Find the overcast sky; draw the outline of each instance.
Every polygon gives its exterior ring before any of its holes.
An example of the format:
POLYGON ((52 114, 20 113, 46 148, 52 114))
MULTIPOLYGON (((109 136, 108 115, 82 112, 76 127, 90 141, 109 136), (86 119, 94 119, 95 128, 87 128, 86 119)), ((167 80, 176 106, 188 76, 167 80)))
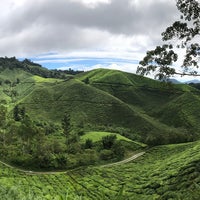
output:
POLYGON ((138 61, 144 57, 146 51, 152 49, 161 43, 161 32, 179 18, 179 14, 176 8, 176 4, 175 0, 0 0, 0 56, 15 56, 18 58, 29 58, 49 68, 61 68, 88 69, 99 67, 106 67, 119 69, 134 72, 138 64, 138 61))

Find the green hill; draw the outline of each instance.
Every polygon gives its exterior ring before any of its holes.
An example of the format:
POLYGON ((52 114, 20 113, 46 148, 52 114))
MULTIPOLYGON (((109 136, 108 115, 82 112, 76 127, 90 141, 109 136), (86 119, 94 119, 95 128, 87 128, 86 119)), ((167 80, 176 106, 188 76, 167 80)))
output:
POLYGON ((200 116, 200 91, 188 85, 181 84, 177 85, 157 81, 137 75, 116 70, 98 69, 82 73, 72 71, 68 72, 53 71, 27 60, 21 62, 13 58, 0 58, 0 153, 1 157, 0 166, 0 199, 49 199, 125 199, 186 199, 191 200, 199 198, 199 194, 200 132, 199 120, 200 116), (128 163, 109 167, 105 165, 134 155, 142 151, 147 152, 138 159, 128 163), (65 172, 45 172, 35 173, 29 170, 52 171, 69 169, 65 172), (4 165, 2 161, 30 171, 24 171, 4 165))
MULTIPOLYGON (((2 116, 2 133, 6 132, 7 141, 2 136, 2 152, 5 147, 6 141, 9 148, 9 156, 5 154, 5 159, 12 160, 12 162, 28 163, 34 160, 33 166, 40 151, 34 145, 36 139, 40 136, 46 144, 45 154, 43 159, 54 159, 48 155, 52 155, 58 156, 61 151, 63 156, 67 150, 73 152, 74 150, 80 152, 83 147, 78 143, 70 149, 66 145, 66 140, 63 130, 63 120, 67 113, 69 117, 70 130, 73 143, 77 142, 82 134, 86 132, 94 132, 97 134, 101 132, 113 132, 121 135, 134 141, 141 142, 151 146, 163 144, 186 142, 195 140, 200 137, 200 127, 198 123, 199 117, 199 90, 187 85, 175 85, 157 81, 137 75, 116 70, 98 69, 87 72, 69 75, 64 72, 59 72, 55 73, 29 61, 18 62, 14 58, 5 60, 0 68, 0 101, 1 103, 0 112, 2 116), (12 151, 13 146, 17 148, 18 143, 20 143, 22 150, 17 154, 22 155, 28 152, 26 161, 18 159, 12 151), (58 150, 54 143, 58 142, 58 150), (26 145, 27 151, 23 150, 26 145), (12 159, 16 157, 17 161, 12 159)), ((113 149, 108 151, 103 152, 108 158, 112 153, 113 149)), ((95 151, 98 152, 98 148, 102 148, 100 144, 97 144, 95 151)), ((70 163, 74 163, 72 158, 70 158, 70 163)), ((46 166, 50 165, 47 161, 46 166)))
POLYGON ((162 144, 173 140, 174 135, 183 138, 179 140, 181 141, 185 139, 185 135, 182 136, 181 131, 165 124, 165 122, 160 122, 154 117, 148 114, 155 112, 154 107, 167 103, 172 99, 183 93, 182 87, 181 89, 173 89, 179 92, 177 94, 172 93, 170 97, 169 93, 170 89, 163 89, 162 83, 153 80, 122 72, 110 70, 103 70, 99 69, 85 74, 93 80, 89 85, 79 80, 85 80, 85 75, 78 75, 78 79, 76 78, 66 81, 45 82, 41 85, 36 83, 35 89, 20 102, 20 104, 25 106, 27 111, 33 119, 47 120, 59 123, 63 117, 64 113, 66 112, 70 114, 72 124, 76 127, 83 123, 85 130, 100 130, 104 129, 113 130, 125 134, 130 138, 139 140, 143 142, 154 140, 161 135, 162 141, 158 142, 162 144), (141 86, 150 83, 146 90, 141 86), (104 82, 101 80, 111 80, 111 82, 104 82), (166 98, 161 99, 160 96, 165 96, 166 98), (98 81, 99 76, 101 81, 98 81))
MULTIPOLYGON (((182 116, 178 116, 178 112, 177 111, 179 108, 175 101, 188 93, 194 94, 198 96, 200 94, 199 91, 187 85, 182 84, 176 85, 157 81, 147 78, 128 73, 112 70, 102 69, 99 69, 77 75, 79 79, 83 81, 87 79, 89 80, 89 84, 108 93, 117 98, 127 105, 142 118, 146 122, 150 123, 154 127, 156 127, 158 131, 152 131, 148 127, 148 135, 144 134, 142 138, 148 140, 154 140, 153 138, 161 137, 160 143, 169 143, 169 141, 173 142, 178 138, 185 138, 185 133, 191 136, 188 132, 188 129, 198 128, 198 123, 194 123, 190 127, 186 127, 184 123, 185 119, 181 119, 182 116), (182 124, 176 126, 172 123, 168 123, 169 119, 174 122, 178 120, 182 120, 182 124), (171 104, 174 106, 169 110, 166 106, 171 104), (166 107, 166 113, 162 108, 166 107), (177 138, 176 135, 180 135, 177 138), (176 139, 173 139, 174 136, 176 139)), ((199 116, 195 112, 191 113, 191 111, 188 117, 195 118, 194 122, 198 120, 199 116)), ((197 101, 191 95, 190 102, 194 107, 199 105, 197 101)), ((143 133, 146 131, 142 131, 143 133)), ((140 132, 140 136, 142 135, 140 132)))
POLYGON ((70 114, 72 123, 74 127, 82 126, 87 131, 95 130, 104 131, 104 130, 117 132, 125 135, 132 139, 153 144, 157 137, 161 138, 159 142, 160 144, 172 142, 177 142, 175 138, 180 138, 180 141, 184 141, 189 129, 198 130, 198 112, 192 111, 188 112, 187 120, 177 111, 179 103, 184 106, 183 101, 187 104, 187 100, 183 99, 178 102, 181 98, 188 93, 195 94, 187 97, 193 107, 198 107, 198 91, 187 85, 174 85, 156 81, 151 79, 115 70, 99 69, 79 74, 65 80, 53 78, 44 78, 22 68, 6 68, 1 71, 0 78, 2 85, 0 90, 1 94, 1 100, 9 103, 9 109, 11 112, 15 105, 19 105, 26 108, 26 112, 33 120, 46 122, 60 124, 63 117, 66 112, 70 114), (185 126, 185 119, 190 125, 191 126, 185 126), (84 83, 87 78, 89 83, 84 83), (182 121, 175 125, 176 121, 182 121))
POLYGON ((175 85, 168 83, 161 82, 133 74, 119 71, 115 70, 102 69, 99 69, 77 75, 79 79, 83 81, 88 78, 91 85, 107 92, 120 99, 124 102, 135 106, 142 107, 143 110, 147 111, 151 114, 153 112, 158 109, 159 111, 159 106, 165 104, 184 93, 184 92, 188 91, 199 92, 192 87, 183 84, 175 85))
POLYGON ((123 128, 127 129, 132 132, 132 137, 139 137, 138 133, 142 132, 146 133, 150 131, 156 131, 157 127, 153 124, 138 114, 137 112, 130 108, 130 106, 119 99, 108 93, 99 89, 83 83, 75 79, 66 82, 62 82, 55 84, 51 84, 38 87, 23 99, 20 105, 24 105, 32 118, 38 119, 55 121, 59 123, 63 117, 66 112, 70 113, 72 123, 76 126, 80 124, 84 124, 85 128, 99 129, 104 125, 104 129, 108 127, 115 129, 119 128, 123 128))
POLYGON ((194 94, 191 92, 187 92, 171 101, 167 104, 162 107, 158 113, 160 120, 171 126, 178 127, 184 127, 192 130, 198 132, 200 131, 199 121, 200 115, 200 100, 199 95, 194 94))
POLYGON ((200 141, 191 143, 175 145, 166 145, 152 148, 141 157, 129 163, 119 165, 110 167, 103 167, 99 166, 94 167, 80 168, 64 172, 50 173, 43 173, 23 172, 16 169, 10 168, 0 163, 0 176, 1 180, 0 185, 0 196, 6 199, 50 199, 84 199, 91 200, 95 198, 100 200, 105 199, 112 199, 110 200, 121 199, 137 200, 144 199, 151 200, 156 199, 160 200, 167 199, 172 199, 177 200, 182 199, 193 200, 199 198, 199 187, 200 181, 199 177, 200 149, 200 141))

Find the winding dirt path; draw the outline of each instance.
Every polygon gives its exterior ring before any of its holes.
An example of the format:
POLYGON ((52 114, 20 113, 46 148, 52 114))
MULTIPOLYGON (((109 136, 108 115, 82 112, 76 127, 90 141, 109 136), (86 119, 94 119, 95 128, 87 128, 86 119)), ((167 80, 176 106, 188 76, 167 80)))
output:
POLYGON ((37 171, 25 170, 19 168, 8 164, 2 161, 0 161, 0 164, 2 164, 7 167, 11 168, 19 172, 26 173, 27 174, 31 174, 29 175, 34 174, 54 174, 65 173, 68 171, 50 171, 44 172, 40 171, 42 172, 37 171))
POLYGON ((128 158, 118 162, 107 164, 100 167, 110 167, 118 165, 124 164, 136 159, 137 158, 145 154, 145 152, 141 152, 139 153, 134 155, 128 158))
MULTIPOLYGON (((69 172, 67 171, 53 171, 41 172, 26 170, 21 169, 8 164, 2 161, 0 161, 0 164, 2 164, 7 167, 17 170, 19 172, 25 173, 31 175, 36 174, 40 175, 38 174, 46 174, 50 175, 55 174, 63 174, 69 172)), ((124 160, 114 163, 103 165, 98 167, 110 167, 118 165, 124 164, 136 159, 137 158, 145 154, 145 152, 141 152, 139 153, 134 155, 124 160)))

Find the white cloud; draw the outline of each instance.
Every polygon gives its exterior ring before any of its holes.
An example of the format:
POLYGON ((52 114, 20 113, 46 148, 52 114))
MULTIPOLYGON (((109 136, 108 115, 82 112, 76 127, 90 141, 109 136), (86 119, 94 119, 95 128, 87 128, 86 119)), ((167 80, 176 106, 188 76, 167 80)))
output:
MULTIPOLYGON (((111 69, 118 70, 126 72, 135 73, 137 69, 138 64, 137 66, 137 64, 119 63, 113 63, 111 64, 98 64, 90 66, 88 66, 80 65, 78 69, 80 70, 89 71, 94 69, 101 68, 111 69)), ((59 68, 61 70, 69 69, 70 68, 75 69, 78 67, 76 66, 70 65, 72 66, 67 66, 59 68)))
MULTIPOLYGON (((89 58, 114 59, 135 60, 140 61, 145 55, 146 51, 152 49, 161 43, 161 32, 175 20, 179 18, 179 14, 176 8, 176 1, 162 0, 55 0, 2 0, 0 3, 0 56, 35 57, 40 59, 40 63, 50 62, 54 63, 74 61, 75 59, 80 61, 89 58), (49 52, 57 52, 53 55, 48 55, 49 52), (47 53, 47 55, 42 54, 47 53)), ((107 63, 107 67, 130 71, 133 72, 136 68, 135 64, 130 64, 129 62, 119 63, 107 63)), ((178 68, 181 62, 179 61, 176 67, 178 68)))
POLYGON ((134 0, 56 0, 5 0, 0 2, 0 16, 5 16, 0 18, 0 40, 2 45, 0 47, 0 56, 9 56, 14 55, 16 56, 40 54, 46 52, 55 51, 60 53, 64 52, 81 51, 92 51, 96 49, 106 51, 131 51, 136 50, 144 53, 148 48, 160 42, 160 34, 164 28, 172 22, 177 14, 174 1, 162 0, 152 1, 140 0, 139 2, 134 0), (96 5, 91 9, 84 5, 96 5))
POLYGON ((111 0, 71 0, 69 1, 81 3, 89 7, 90 8, 94 8, 98 6, 100 4, 107 4, 111 3, 111 0))

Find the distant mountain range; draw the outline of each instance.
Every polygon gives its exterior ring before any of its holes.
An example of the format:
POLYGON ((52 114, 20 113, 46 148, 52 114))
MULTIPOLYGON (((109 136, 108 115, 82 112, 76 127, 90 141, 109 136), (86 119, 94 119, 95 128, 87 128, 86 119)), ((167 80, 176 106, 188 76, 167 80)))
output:
POLYGON ((200 83, 200 80, 196 79, 188 81, 185 82, 186 84, 193 83, 195 84, 200 83))
POLYGON ((175 79, 168 79, 167 82, 170 82, 174 84, 180 84, 183 83, 175 79))
POLYGON ((194 83, 195 84, 200 83, 200 80, 196 79, 191 80, 183 82, 179 81, 175 79, 168 79, 167 81, 172 83, 175 84, 185 84, 194 83))

